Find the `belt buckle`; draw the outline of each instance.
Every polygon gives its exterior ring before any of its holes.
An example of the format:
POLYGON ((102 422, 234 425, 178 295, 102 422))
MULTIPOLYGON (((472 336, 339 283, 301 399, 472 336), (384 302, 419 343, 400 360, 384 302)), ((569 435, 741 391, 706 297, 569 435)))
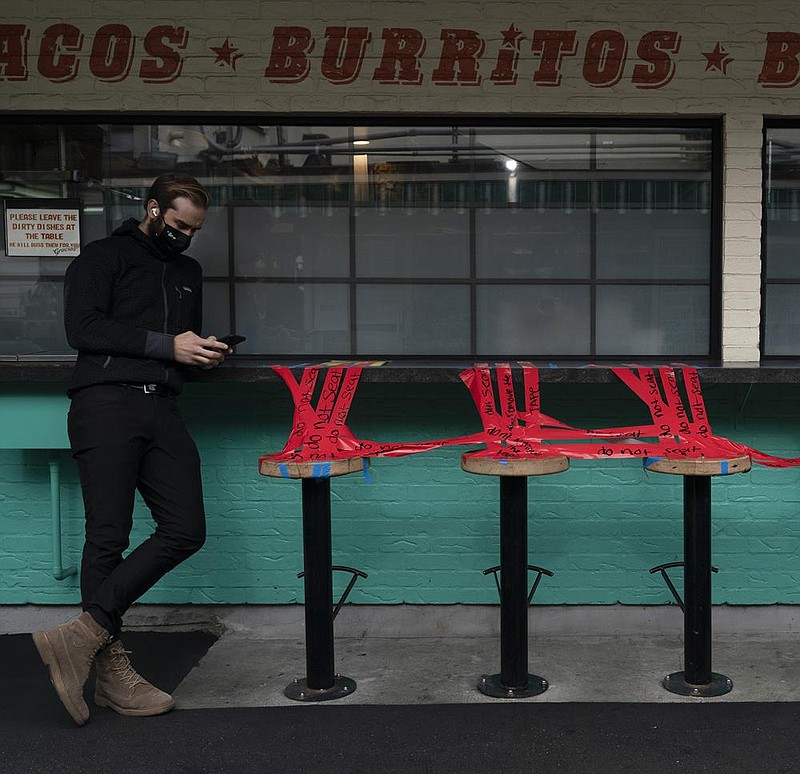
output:
POLYGON ((153 394, 158 392, 159 385, 155 384, 143 384, 142 387, 144 393, 153 394))

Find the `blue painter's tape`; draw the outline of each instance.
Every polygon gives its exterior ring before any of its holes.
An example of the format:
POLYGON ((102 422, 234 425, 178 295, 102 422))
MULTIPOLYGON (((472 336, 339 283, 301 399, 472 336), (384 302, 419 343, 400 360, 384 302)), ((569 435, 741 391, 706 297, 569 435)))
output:
POLYGON ((652 466, 655 463, 663 459, 663 457, 648 457, 643 460, 643 466, 645 470, 652 466))
POLYGON ((370 475, 369 470, 368 462, 367 458, 362 458, 362 468, 365 481, 369 484, 373 484, 375 480, 374 477, 370 475))
POLYGON ((721 474, 723 475, 727 475, 729 471, 728 470, 728 462, 726 461, 721 461, 721 474))
POLYGON ((287 466, 284 464, 279 464, 278 468, 282 477, 289 478, 289 472, 287 466))
POLYGON ((325 478, 330 477, 331 467, 330 463, 315 463, 312 469, 312 476, 315 478, 325 478))

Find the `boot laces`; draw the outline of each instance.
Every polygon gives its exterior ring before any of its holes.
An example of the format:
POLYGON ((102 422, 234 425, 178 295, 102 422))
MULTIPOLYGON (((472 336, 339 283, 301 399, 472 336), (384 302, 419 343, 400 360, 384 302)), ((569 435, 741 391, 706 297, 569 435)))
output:
POLYGON ((139 684, 143 684, 146 682, 136 671, 133 667, 128 656, 132 651, 128 651, 121 645, 118 647, 110 648, 108 652, 110 657, 110 664, 111 668, 118 678, 125 683, 128 687, 133 688, 139 684))

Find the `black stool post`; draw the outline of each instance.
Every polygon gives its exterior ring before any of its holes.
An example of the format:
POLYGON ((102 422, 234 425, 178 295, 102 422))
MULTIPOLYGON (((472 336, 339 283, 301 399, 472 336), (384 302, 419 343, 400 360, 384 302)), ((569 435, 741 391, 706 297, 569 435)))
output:
POLYGON ((658 457, 647 458, 644 463, 645 470, 683 477, 683 538, 684 600, 680 598, 664 570, 680 563, 672 563, 653 568, 650 573, 660 570, 672 593, 683 610, 683 672, 674 672, 665 677, 661 684, 669 691, 684 696, 722 696, 733 688, 733 682, 730 678, 711 671, 711 573, 718 571, 711 564, 711 477, 746 473, 753 463, 748 455, 723 459, 704 457, 673 459, 658 457))
POLYGON ((664 569, 681 563, 672 563, 653 568, 650 573, 660 570, 673 594, 684 612, 684 671, 667 675, 661 683, 665 689, 676 694, 695 697, 713 697, 728 693, 733 687, 732 679, 711 671, 712 636, 711 573, 717 571, 711 564, 711 477, 732 475, 749 471, 752 463, 749 455, 719 459, 706 457, 673 459, 659 457, 645 459, 644 466, 647 471, 683 476, 684 548, 684 598, 682 602, 664 569))
POLYGON ((683 476, 684 502, 684 593, 685 597, 684 634, 684 670, 686 682, 693 685, 705 685, 711 681, 712 646, 711 599, 711 481, 709 477, 683 476))
POLYGON ((518 476, 500 478, 501 616, 501 663, 500 684, 506 689, 527 689, 529 681, 528 669, 528 612, 527 589, 527 478, 518 476))
POLYGON ((334 685, 333 618, 331 603, 333 594, 331 528, 330 478, 308 478, 302 480, 302 509, 304 564, 305 611, 307 687, 313 690, 328 690, 334 685))
MULTIPOLYGON (((284 690, 284 695, 297 701, 325 701, 351 695, 356 688, 356 681, 333 672, 333 620, 336 613, 333 606, 333 569, 331 553, 331 483, 329 475, 320 475, 315 464, 301 463, 287 464, 264 459, 260 468, 262 475, 298 478, 302 479, 303 547, 303 582, 305 590, 306 656, 306 678, 289 683, 284 690)), ((328 465, 330 475, 342 475, 361 469, 361 460, 336 460, 328 465)))
POLYGON ((527 476, 500 476, 500 606, 501 628, 501 670, 499 674, 483 676, 478 685, 479 690, 486 695, 502 698, 518 698, 534 696, 543 693, 547 688, 547 682, 541 677, 528 673, 528 651, 527 526, 527 476))
POLYGON ((699 697, 711 697, 723 695, 732 689, 732 680, 724 675, 712 672, 712 654, 711 513, 711 477, 706 475, 683 475, 684 542, 684 671, 673 673, 664 678, 663 685, 671 693, 699 697))
POLYGON ((499 698, 521 698, 535 696, 544 692, 548 686, 547 680, 528 672, 528 620, 529 604, 542 573, 553 575, 550 571, 530 566, 540 573, 529 594, 527 586, 528 499, 527 495, 528 477, 561 472, 569 468, 569 459, 563 456, 502 458, 465 454, 461 461, 462 469, 469 473, 495 476, 500 479, 500 565, 484 572, 501 572, 498 587, 500 595, 501 637, 501 673, 492 675, 483 675, 478 684, 478 689, 484 694, 499 698))

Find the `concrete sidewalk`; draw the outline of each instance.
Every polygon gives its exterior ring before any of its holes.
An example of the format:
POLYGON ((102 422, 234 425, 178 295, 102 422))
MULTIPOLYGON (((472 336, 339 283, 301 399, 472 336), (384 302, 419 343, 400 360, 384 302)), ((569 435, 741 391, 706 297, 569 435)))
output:
MULTIPOLYGON (((545 678, 550 686, 542 695, 527 699, 493 699, 476 689, 480 676, 500 671, 499 608, 495 606, 345 606, 336 620, 335 671, 357 681, 356 692, 329 704, 427 704, 508 702, 743 702, 800 701, 800 609, 788 606, 714 608, 713 670, 732 678, 734 689, 724 696, 706 699, 681 697, 664 690, 660 682, 666 674, 683 669, 682 615, 676 607, 589 606, 585 607, 531 607, 529 623, 529 671, 545 678)), ((207 629, 221 636, 173 693, 179 706, 187 709, 237 707, 300 706, 282 693, 292 680, 306 676, 302 606, 141 606, 133 607, 126 620, 127 629, 179 630, 207 629)), ((74 607, 0 607, 0 634, 26 632, 61 622, 76 612, 74 607)))

